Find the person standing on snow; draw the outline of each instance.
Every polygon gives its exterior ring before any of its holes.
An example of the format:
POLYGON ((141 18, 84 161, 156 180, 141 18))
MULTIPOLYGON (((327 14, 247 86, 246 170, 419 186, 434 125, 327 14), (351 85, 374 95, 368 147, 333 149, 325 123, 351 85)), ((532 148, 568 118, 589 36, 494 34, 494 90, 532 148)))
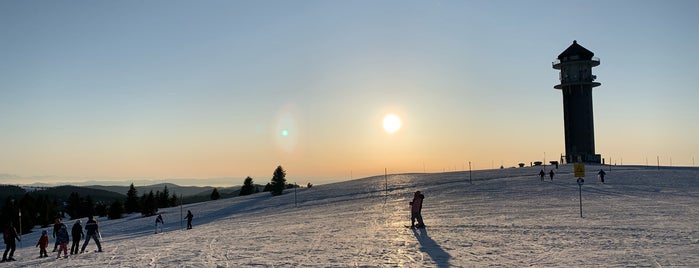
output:
POLYGON ((77 220, 73 226, 72 225, 72 230, 71 232, 73 241, 71 247, 70 255, 78 254, 79 246, 79 244, 81 240, 84 236, 84 234, 81 223, 81 220, 77 220))
POLYGON ((185 219, 187 219, 187 229, 192 229, 192 223, 193 215, 190 210, 188 210, 187 215, 186 214, 185 219))
POLYGON ((48 246, 49 240, 46 229, 45 231, 44 229, 42 232, 42 234, 36 246, 40 248, 40 258, 47 257, 48 257, 47 252, 47 250, 46 250, 48 246))
POLYGON ((158 214, 158 215, 155 222, 155 232, 157 235, 158 231, 158 227, 160 224, 160 230, 162 233, 163 229, 164 222, 161 214, 158 214))
POLYGON ((545 181, 544 180, 545 173, 543 169, 539 172, 539 174, 541 181, 545 181))
POLYGON ((60 258, 61 252, 65 253, 63 254, 66 259, 68 255, 67 249, 67 245, 70 239, 67 229, 67 225, 61 224, 61 226, 57 234, 57 238, 56 239, 57 241, 60 245, 58 250, 57 259, 60 258))
POLYGON ((1 262, 12 261, 17 261, 12 257, 16 249, 16 244, 15 240, 20 241, 22 240, 18 236, 16 229, 14 227, 12 222, 10 220, 8 227, 4 231, 3 236, 6 247, 4 252, 3 257, 1 262), (9 251, 9 256, 7 255, 9 251))
POLYGON ((91 237, 94 240, 98 248, 98 252, 102 252, 101 244, 99 240, 99 235, 98 224, 96 220, 94 220, 93 216, 89 216, 85 226, 86 233, 86 237, 80 253, 84 253, 85 249, 89 242, 91 237))
POLYGON ((409 203, 411 207, 411 228, 415 228, 416 227, 418 228, 425 227, 421 214, 422 205, 424 197, 424 196, 420 191, 416 191, 413 200, 409 203), (417 219, 417 225, 414 224, 417 219))
POLYGON ((601 168, 600 171, 599 170, 598 175, 602 183, 604 183, 604 181, 605 183, 604 178, 606 174, 601 168))
MULTIPOLYGON (((61 222, 61 218, 56 218, 55 223, 53 227, 52 235, 55 240, 57 235, 57 234, 62 224, 61 222)), ((59 245, 58 241, 56 240, 54 244, 54 247, 53 252, 56 252, 59 245)))
POLYGON ((552 182, 553 179, 555 174, 553 170, 552 169, 549 173, 549 175, 552 182))

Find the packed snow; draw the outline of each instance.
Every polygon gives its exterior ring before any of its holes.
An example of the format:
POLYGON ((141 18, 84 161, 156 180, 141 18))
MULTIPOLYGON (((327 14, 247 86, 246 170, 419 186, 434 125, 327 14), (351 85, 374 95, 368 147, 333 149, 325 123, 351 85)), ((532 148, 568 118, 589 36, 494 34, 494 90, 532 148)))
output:
MULTIPOLYGON (((58 259, 51 252, 54 240, 50 241, 49 258, 38 258, 40 249, 34 248, 42 229, 23 236, 23 249, 18 247, 14 262, 0 264, 6 267, 263 267, 471 267, 494 266, 518 267, 643 266, 650 267, 699 266, 699 168, 613 167, 587 165, 586 180, 582 188, 583 218, 580 217, 579 190, 571 165, 561 165, 553 180, 541 181, 537 175, 542 167, 493 170, 431 174, 404 174, 381 176, 285 191, 283 195, 274 197, 266 193, 187 205, 183 207, 160 209, 165 221, 164 233, 154 234, 155 218, 132 214, 118 220, 98 219, 103 239, 102 244, 104 252, 98 253, 93 241, 88 246, 88 253, 58 259), (427 227, 423 229, 408 229, 410 215, 408 203, 417 189, 425 195, 422 214, 427 227), (194 214, 193 229, 185 230, 182 220, 188 209, 194 214), (607 173, 605 185, 598 180, 597 173, 602 167, 607 173)), ((75 220, 66 220, 67 226, 71 227, 75 220)))

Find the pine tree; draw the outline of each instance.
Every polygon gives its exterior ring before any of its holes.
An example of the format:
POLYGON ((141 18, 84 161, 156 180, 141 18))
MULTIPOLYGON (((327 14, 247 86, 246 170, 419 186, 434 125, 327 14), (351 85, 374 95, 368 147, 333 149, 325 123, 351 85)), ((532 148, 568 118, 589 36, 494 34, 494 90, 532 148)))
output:
POLYGON ((282 166, 278 166, 275 170, 273 174, 273 177, 271 181, 271 194, 276 196, 277 195, 281 195, 286 185, 286 178, 285 180, 286 173, 283 169, 282 166))
POLYGON ((76 219, 81 218, 85 216, 84 214, 83 205, 83 200, 79 195, 77 192, 72 192, 68 198, 66 209, 66 212, 70 215, 71 219, 76 219))
POLYGON ((217 189, 218 188, 214 188, 212 192, 210 197, 211 197, 212 200, 218 200, 220 197, 220 195, 217 189))
POLYGON ((126 213, 131 213, 139 211, 139 199, 137 193, 137 191, 132 183, 130 186, 129 191, 128 189, 126 200, 124 204, 124 208, 126 213))
POLYGON ((167 187, 167 185, 165 185, 163 190, 158 196, 158 203, 160 208, 165 208, 170 207, 169 202, 169 191, 167 187))
POLYGON ((244 181, 243 187, 242 185, 239 195, 241 196, 248 195, 255 193, 255 188, 254 183, 252 178, 248 176, 244 181))
POLYGON ((144 216, 148 217, 154 215, 158 211, 154 193, 153 193, 152 189, 148 195, 144 194, 141 199, 142 201, 141 208, 141 214, 144 216))
POLYGON ((169 198, 168 202, 170 207, 174 207, 177 206, 179 201, 177 196, 176 193, 173 193, 171 197, 169 198))
POLYGON ((122 204, 119 200, 115 200, 111 205, 108 210, 109 211, 108 213, 109 219, 119 219, 121 218, 124 211, 124 208, 122 204))
POLYGON ((93 200, 91 196, 89 194, 85 199, 83 203, 83 207, 82 212, 85 213, 85 216, 96 215, 95 210, 95 205, 93 200))

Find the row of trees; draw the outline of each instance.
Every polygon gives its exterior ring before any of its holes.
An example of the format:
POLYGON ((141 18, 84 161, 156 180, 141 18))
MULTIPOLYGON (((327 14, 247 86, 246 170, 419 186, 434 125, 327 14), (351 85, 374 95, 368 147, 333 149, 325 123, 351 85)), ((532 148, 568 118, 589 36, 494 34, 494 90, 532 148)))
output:
POLYGON ((43 195, 34 196, 26 192, 19 200, 12 197, 7 197, 4 205, 0 211, 0 217, 2 226, 7 226, 11 220, 20 233, 29 233, 33 227, 37 225, 43 226, 47 226, 53 223, 55 216, 59 214, 59 207, 58 203, 55 199, 51 199, 47 196, 43 195), (20 210, 22 214, 21 219, 22 230, 19 229, 19 216, 20 210))
POLYGON ((138 192, 132 183, 129 188, 124 205, 124 212, 129 213, 139 212, 144 216, 151 216, 156 214, 159 208, 173 207, 178 205, 179 200, 176 194, 170 195, 168 188, 165 186, 162 192, 157 190, 155 194, 152 190, 147 194, 144 193, 139 199, 138 192))
MULTIPOLYGON (((278 166, 275 170, 272 178, 270 182, 265 185, 263 192, 269 192, 273 195, 281 195, 284 189, 291 188, 295 186, 286 184, 286 171, 281 167, 283 166, 278 166)), ((256 187, 252 178, 248 176, 245 179, 238 196, 243 196, 253 194, 259 192, 258 188, 256 187)), ((213 188, 210 198, 213 200, 218 200, 221 196, 217 188, 213 188)))
MULTIPOLYGON (((95 202, 90 195, 83 197, 76 192, 72 192, 65 202, 60 202, 54 198, 52 199, 44 195, 37 195, 26 193, 20 198, 10 197, 6 198, 4 206, 0 210, 0 223, 4 226, 11 221, 18 225, 19 211, 24 215, 21 217, 22 233, 30 232, 32 227, 37 225, 45 227, 54 223, 55 218, 64 212, 72 219, 82 218, 92 215, 107 216, 111 219, 121 218, 124 213, 132 213, 139 212, 144 216, 151 216, 157 213, 158 209, 177 206, 180 201, 175 193, 171 194, 166 186, 160 191, 144 193, 139 197, 138 192, 132 182, 130 186, 125 201, 115 200, 110 204, 102 202, 95 202)), ((286 171, 279 165, 274 171, 272 179, 265 187, 263 191, 268 191, 273 195, 281 195, 284 189, 294 186, 286 184, 286 171)), ((259 192, 251 177, 247 177, 244 182, 239 195, 243 196, 259 192)), ((216 188, 211 195, 212 200, 222 197, 216 188)))

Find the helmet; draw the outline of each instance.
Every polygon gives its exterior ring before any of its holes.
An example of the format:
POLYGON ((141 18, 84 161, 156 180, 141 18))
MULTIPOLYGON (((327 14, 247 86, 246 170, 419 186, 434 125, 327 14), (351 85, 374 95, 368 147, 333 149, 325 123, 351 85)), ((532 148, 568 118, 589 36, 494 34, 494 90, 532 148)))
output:
POLYGON ((42 235, 47 235, 47 231, 45 230, 43 230, 42 233, 42 235))

